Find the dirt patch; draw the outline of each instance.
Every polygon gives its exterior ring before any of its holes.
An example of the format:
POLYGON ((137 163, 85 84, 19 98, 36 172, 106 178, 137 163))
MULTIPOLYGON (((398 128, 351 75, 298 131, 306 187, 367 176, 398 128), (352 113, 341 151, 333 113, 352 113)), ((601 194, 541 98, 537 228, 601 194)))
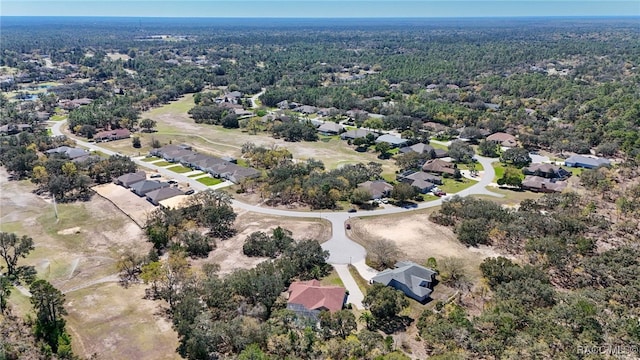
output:
MULTIPOLYGON (((20 259, 20 265, 34 265, 39 278, 46 279, 66 295, 67 327, 72 335, 74 351, 81 357, 90 357, 93 353, 100 359, 179 359, 175 351, 178 344, 177 336, 157 308, 158 302, 144 300, 144 285, 136 285, 126 290, 118 285, 118 277, 115 264, 122 253, 129 249, 145 255, 152 246, 145 241, 141 229, 108 200, 96 195, 90 201, 67 204, 58 204, 58 219, 54 215, 53 205, 48 200, 33 193, 36 187, 27 181, 7 181, 6 171, 0 167, 0 193, 1 209, 0 226, 2 230, 33 237, 35 248, 26 259, 20 259)), ((14 291, 10 302, 17 304, 28 304, 28 292, 14 291)), ((23 316, 31 310, 28 305, 15 307, 23 316)))
POLYGON ((73 228, 64 229, 57 232, 60 235, 65 235, 78 234, 81 232, 81 228, 79 227, 71 227, 73 228))
POLYGON ((254 213, 244 212, 239 215, 236 221, 238 232, 234 237, 222 241, 218 241, 216 249, 211 252, 208 258, 194 261, 194 266, 199 267, 205 263, 217 263, 220 267, 220 273, 224 275, 229 273, 237 269, 247 269, 253 267, 266 259, 264 258, 254 258, 245 256, 242 252, 242 248, 245 240, 252 232, 261 231, 269 233, 275 227, 280 226, 291 231, 294 239, 298 240, 309 239, 315 239, 321 242, 329 239, 331 235, 331 227, 329 223, 314 219, 301 219, 278 217, 272 217, 254 213))
POLYGON ((410 214, 401 214, 382 217, 364 218, 356 218, 351 221, 352 227, 351 236, 353 240, 361 244, 367 248, 373 240, 382 238, 394 242, 404 254, 404 258, 421 264, 425 263, 429 257, 434 257, 437 261, 450 257, 463 259, 468 268, 469 275, 476 280, 480 277, 479 266, 485 257, 502 256, 491 247, 473 248, 468 248, 458 241, 454 233, 449 228, 438 225, 428 220, 428 216, 434 209, 422 212, 410 214))
POLYGON ((140 226, 144 225, 147 219, 147 215, 155 209, 154 205, 146 201, 144 197, 140 197, 136 195, 129 190, 121 186, 111 183, 100 185, 91 188, 97 193, 110 201, 140 226))

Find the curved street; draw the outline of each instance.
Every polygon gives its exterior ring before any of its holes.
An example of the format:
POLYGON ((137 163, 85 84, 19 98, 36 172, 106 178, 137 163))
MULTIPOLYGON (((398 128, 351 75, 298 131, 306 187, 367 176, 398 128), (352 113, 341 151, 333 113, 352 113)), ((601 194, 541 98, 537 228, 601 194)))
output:
MULTIPOLYGON (((353 264, 364 279, 369 280, 378 272, 367 266, 365 262, 366 252, 364 248, 349 238, 345 226, 346 222, 353 216, 358 217, 376 216, 400 213, 433 207, 441 205, 443 200, 452 196, 485 195, 499 197, 504 195, 493 193, 485 188, 494 180, 495 172, 491 164, 495 159, 478 156, 474 156, 483 167, 482 175, 479 181, 472 186, 455 194, 451 194, 436 200, 420 203, 415 207, 407 209, 396 207, 389 207, 382 209, 355 213, 341 212, 308 212, 276 209, 244 203, 236 200, 232 200, 233 208, 270 215, 303 218, 320 218, 329 221, 332 226, 332 235, 329 241, 322 244, 323 249, 328 250, 330 254, 328 261, 335 267, 342 281, 349 292, 349 302, 361 310, 364 296, 348 270, 348 264, 353 264)), ((225 183, 210 187, 182 174, 176 173, 150 163, 141 161, 140 159, 131 158, 137 165, 157 172, 165 176, 189 184, 190 188, 201 191, 206 189, 226 186, 229 183, 225 183)), ((119 155, 118 153, 101 147, 96 144, 72 138, 80 146, 109 155, 119 155)), ((54 122, 51 128, 53 136, 66 135, 60 130, 67 120, 54 122)))

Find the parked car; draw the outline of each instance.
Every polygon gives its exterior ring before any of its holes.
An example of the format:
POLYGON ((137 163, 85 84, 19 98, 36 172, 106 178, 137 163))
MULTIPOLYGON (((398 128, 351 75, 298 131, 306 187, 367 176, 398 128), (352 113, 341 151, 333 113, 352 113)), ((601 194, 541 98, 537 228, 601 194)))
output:
POLYGON ((173 180, 169 180, 168 183, 171 184, 177 184, 177 181, 173 180))
POLYGON ((351 228, 351 226, 348 222, 345 226, 347 230, 350 230, 351 228))
POLYGON ((161 174, 153 174, 149 177, 152 178, 160 178, 161 176, 161 174))
POLYGON ((346 212, 350 213, 354 213, 358 211, 354 208, 351 208, 346 212))
POLYGON ((185 195, 191 195, 195 193, 195 190, 192 189, 187 191, 186 190, 185 195))
POLYGON ((441 197, 446 196, 446 193, 443 191, 439 190, 432 193, 436 196, 441 197))

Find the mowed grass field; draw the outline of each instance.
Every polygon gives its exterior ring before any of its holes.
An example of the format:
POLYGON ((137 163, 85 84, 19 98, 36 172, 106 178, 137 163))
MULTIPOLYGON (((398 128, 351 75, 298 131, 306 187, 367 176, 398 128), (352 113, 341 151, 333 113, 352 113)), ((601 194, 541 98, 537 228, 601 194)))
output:
MULTIPOLYGON (((0 221, 0 231, 12 232, 33 237, 35 248, 25 259, 19 259, 19 265, 31 265, 35 267, 39 278, 46 279, 66 295, 67 328, 71 335, 74 353, 87 358, 94 354, 100 359, 180 359, 175 352, 178 342, 177 336, 159 308, 162 303, 144 299, 144 284, 135 284, 126 289, 119 285, 116 263, 125 250, 131 250, 145 256, 151 245, 145 241, 141 229, 108 201, 96 195, 90 201, 57 205, 58 215, 56 219, 53 203, 33 194, 34 186, 28 181, 8 181, 6 171, 0 167, 0 199, 2 206, 0 221)), ((9 302, 20 316, 33 316, 28 296, 14 289, 9 302)))
POLYGON ((274 139, 270 133, 263 132, 253 135, 240 129, 225 129, 220 126, 201 124, 196 124, 186 112, 195 106, 192 95, 186 95, 178 100, 164 106, 150 110, 142 114, 140 118, 150 118, 158 122, 157 132, 152 134, 143 134, 142 139, 144 148, 146 138, 154 137, 164 145, 170 143, 187 143, 193 146, 195 150, 219 156, 231 156, 239 158, 242 144, 252 142, 257 145, 286 147, 296 159, 307 159, 312 158, 323 161, 327 169, 334 169, 343 164, 374 161, 382 164, 384 173, 393 174, 396 170, 395 161, 391 159, 387 160, 380 160, 375 152, 358 153, 344 141, 335 136, 329 137, 322 137, 322 141, 310 142, 286 142, 281 139, 274 139))

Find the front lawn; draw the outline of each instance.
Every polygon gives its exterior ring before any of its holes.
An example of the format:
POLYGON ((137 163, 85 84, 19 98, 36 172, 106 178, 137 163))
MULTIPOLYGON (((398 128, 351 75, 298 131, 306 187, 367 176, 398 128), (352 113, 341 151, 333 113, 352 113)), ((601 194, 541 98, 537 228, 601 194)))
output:
POLYGON ((61 121, 67 119, 67 117, 66 115, 62 115, 56 114, 57 115, 52 115, 50 118, 51 121, 61 121))
POLYGON ((185 173, 193 171, 192 169, 181 165, 175 165, 177 166, 168 167, 167 170, 178 173, 185 173))
POLYGON ((204 175, 205 175, 205 173, 200 171, 198 171, 198 172, 187 176, 190 178, 193 178, 198 177, 204 175))
POLYGON ((141 161, 146 162, 151 162, 159 160, 161 160, 160 158, 153 156, 149 157, 146 157, 141 160, 141 161))
POLYGON ((500 162, 493 162, 492 165, 494 169, 495 173, 495 176, 493 180, 495 182, 498 180, 496 179, 502 178, 504 174, 505 170, 504 164, 503 164, 500 162))
POLYGON ((448 194, 454 194, 470 187, 477 183, 477 181, 464 178, 457 182, 455 179, 443 179, 443 185, 437 187, 448 194))
POLYGON ((222 180, 216 178, 208 177, 203 177, 195 180, 206 186, 211 186, 219 184, 223 182, 222 180))
MULTIPOLYGON (((457 165, 459 170, 470 170, 471 168, 470 164, 462 163, 458 163, 457 165)), ((478 171, 483 171, 484 169, 481 163, 477 162, 475 162, 475 170, 478 171)))
POLYGON ((161 161, 153 164, 160 167, 161 167, 170 166, 168 165, 173 165, 173 163, 166 161, 161 161))

